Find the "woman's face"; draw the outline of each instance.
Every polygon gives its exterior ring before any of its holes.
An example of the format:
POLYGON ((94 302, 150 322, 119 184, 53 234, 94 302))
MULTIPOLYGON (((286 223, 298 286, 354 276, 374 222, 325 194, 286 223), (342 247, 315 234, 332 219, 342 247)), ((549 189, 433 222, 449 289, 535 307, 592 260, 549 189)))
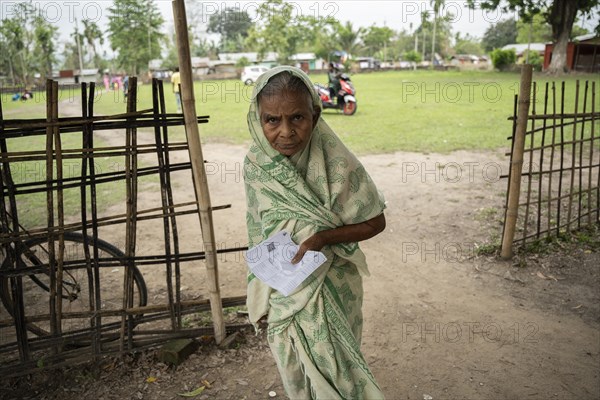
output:
POLYGON ((291 156, 299 152, 305 148, 309 141, 312 133, 320 114, 319 110, 315 112, 312 103, 312 99, 308 93, 301 91, 294 91, 284 90, 274 95, 264 96, 260 98, 259 106, 261 125, 265 136, 272 147, 280 153, 286 156, 291 156))

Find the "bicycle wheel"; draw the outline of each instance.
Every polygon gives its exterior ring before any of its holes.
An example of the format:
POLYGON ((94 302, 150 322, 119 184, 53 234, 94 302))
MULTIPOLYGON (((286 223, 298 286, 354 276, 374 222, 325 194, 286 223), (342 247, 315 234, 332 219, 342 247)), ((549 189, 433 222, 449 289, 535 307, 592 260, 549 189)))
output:
MULTIPOLYGON (((64 266, 73 265, 77 268, 64 270, 62 288, 62 333, 89 328, 94 297, 90 300, 90 279, 85 264, 84 237, 81 233, 64 233, 64 266)), ((31 321, 27 323, 27 329, 38 336, 48 335, 50 331, 49 319, 41 316, 48 315, 49 306, 50 278, 48 273, 49 255, 46 238, 41 237, 23 241, 23 251, 17 265, 22 268, 45 266, 44 271, 36 273, 23 280, 23 296, 26 317, 31 321)), ((101 301, 100 310, 107 311, 123 309, 123 284, 125 277, 124 253, 116 247, 102 240, 97 239, 98 259, 111 265, 99 268, 100 294, 101 301)), ((132 267, 134 286, 134 306, 143 306, 147 304, 147 291, 145 282, 139 268, 132 267)), ((9 314, 14 317, 14 306, 9 278, 3 275, 0 280, 0 298, 9 314)), ((120 321, 121 317, 116 315, 101 318, 103 324, 120 321)), ((11 267, 8 259, 1 264, 0 269, 6 270, 11 267)), ((90 257, 93 257, 92 237, 88 237, 90 257)))

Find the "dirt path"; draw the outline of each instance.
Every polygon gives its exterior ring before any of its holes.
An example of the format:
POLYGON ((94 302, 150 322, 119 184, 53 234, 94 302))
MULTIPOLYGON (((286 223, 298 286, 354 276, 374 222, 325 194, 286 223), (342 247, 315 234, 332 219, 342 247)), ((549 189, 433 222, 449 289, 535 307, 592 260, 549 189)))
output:
MULTIPOLYGON (((493 234, 499 234, 506 181, 497 178, 508 166, 500 152, 459 152, 444 154, 398 153, 360 157, 363 163, 388 200, 386 232, 363 244, 373 276, 365 280, 363 351, 388 399, 591 399, 600 397, 600 332, 599 253, 581 249, 562 255, 539 257, 520 267, 488 257, 478 256, 474 250, 493 234)), ((204 379, 212 386, 196 398, 235 399, 262 399, 275 390, 277 398, 286 398, 264 337, 248 333, 234 350, 221 350, 207 344, 176 370, 154 360, 154 352, 106 366, 96 378, 84 373, 66 375, 54 384, 32 397, 38 398, 159 399, 179 398, 178 394, 201 386, 204 379)), ((240 167, 246 148, 208 142, 204 148, 213 205, 231 204, 233 208, 214 213, 218 245, 230 247, 246 243, 244 192, 240 167)), ((220 282, 223 297, 245 294, 246 267, 240 254, 231 254, 220 258, 220 282)), ((205 294, 203 265, 197 263, 184 271, 184 297, 196 298, 205 294)), ((159 225, 146 225, 139 228, 139 252, 157 253, 162 232, 159 225)), ((152 302, 164 300, 164 271, 144 270, 152 302)), ((200 234, 196 220, 181 223, 186 248, 198 248, 200 234)), ((154 207, 159 200, 154 183, 144 183, 139 198, 139 209, 154 207)), ((188 174, 175 176, 176 194, 181 201, 194 198, 188 174)), ((103 234, 117 244, 124 232, 105 230, 103 234)), ((116 205, 106 212, 115 213, 122 205, 116 205)), ((103 138, 110 143, 118 140, 107 135, 103 138)))

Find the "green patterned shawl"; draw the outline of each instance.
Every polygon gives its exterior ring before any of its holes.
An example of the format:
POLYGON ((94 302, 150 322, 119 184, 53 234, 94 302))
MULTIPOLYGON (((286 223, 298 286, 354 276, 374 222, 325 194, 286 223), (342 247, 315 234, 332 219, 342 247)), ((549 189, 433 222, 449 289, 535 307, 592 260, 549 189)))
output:
MULTIPOLYGON (((346 243, 322 248, 327 260, 292 294, 286 297, 266 285, 250 273, 248 277, 248 291, 247 302, 250 320, 254 325, 263 315, 268 315, 270 344, 274 352, 289 396, 303 396, 310 390, 307 399, 337 393, 333 398, 362 398, 361 393, 371 393, 373 399, 382 397, 360 353, 362 286, 361 276, 368 275, 366 260, 357 243, 346 243), (343 363, 341 353, 347 353, 347 360, 352 366, 327 367, 328 373, 323 372, 323 365, 328 364, 323 354, 336 350, 339 354, 329 362, 335 364, 343 363), (327 334, 320 338, 306 334, 307 330, 315 331, 320 325, 327 334), (344 349, 331 349, 331 342, 345 342, 344 349), (302 368, 294 372, 285 371, 298 363, 302 368), (336 324, 335 332, 331 330, 332 320, 345 320, 336 324), (349 385, 345 390, 341 384, 331 383, 342 380, 349 385), (352 373, 347 370, 358 370, 359 377, 352 373), (322 350, 315 342, 324 342, 322 350), (320 363, 314 358, 323 358, 320 363)), ((380 215, 385 207, 383 198, 362 165, 321 118, 312 133, 310 141, 300 153, 288 158, 272 148, 263 133, 258 112, 257 96, 271 77, 283 71, 288 71, 302 79, 312 95, 314 107, 322 108, 321 102, 308 76, 296 67, 275 67, 261 76, 254 89, 248 116, 248 126, 254 142, 244 160, 244 174, 247 203, 247 225, 250 248, 281 230, 290 232, 294 241, 299 244, 317 231, 363 222, 380 215)))

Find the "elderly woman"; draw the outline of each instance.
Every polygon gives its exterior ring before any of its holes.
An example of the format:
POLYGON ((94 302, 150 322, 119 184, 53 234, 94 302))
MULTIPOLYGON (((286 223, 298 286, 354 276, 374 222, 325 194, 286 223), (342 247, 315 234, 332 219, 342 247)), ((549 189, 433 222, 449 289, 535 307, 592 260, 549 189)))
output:
POLYGON ((257 327, 264 321, 268 323, 267 336, 288 396, 292 399, 383 399, 382 394, 360 350, 362 327, 362 276, 369 275, 365 258, 357 243, 375 236, 385 229, 384 201, 363 166, 343 144, 321 117, 321 103, 308 76, 299 69, 291 67, 277 67, 263 74, 255 86, 248 115, 249 129, 254 142, 245 159, 244 170, 247 204, 247 230, 251 247, 282 230, 290 232, 293 240, 301 246, 291 262, 297 263, 307 250, 322 251, 328 259, 294 293, 284 296, 249 274, 247 304, 251 322, 257 327))

